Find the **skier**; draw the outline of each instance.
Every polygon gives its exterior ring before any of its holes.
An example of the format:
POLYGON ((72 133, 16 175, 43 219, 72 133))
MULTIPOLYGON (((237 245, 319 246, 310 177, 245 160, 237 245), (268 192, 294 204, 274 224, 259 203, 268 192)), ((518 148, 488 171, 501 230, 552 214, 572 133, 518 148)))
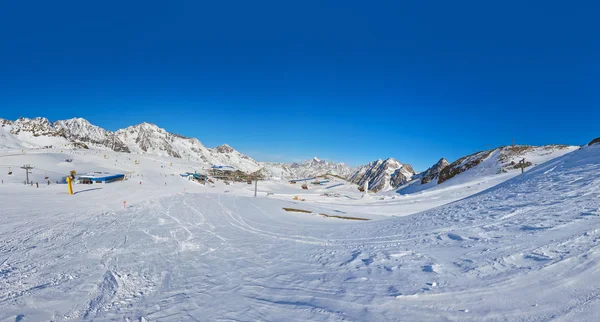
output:
POLYGON ((40 183, 36 182, 36 188, 39 188, 39 184, 40 183))

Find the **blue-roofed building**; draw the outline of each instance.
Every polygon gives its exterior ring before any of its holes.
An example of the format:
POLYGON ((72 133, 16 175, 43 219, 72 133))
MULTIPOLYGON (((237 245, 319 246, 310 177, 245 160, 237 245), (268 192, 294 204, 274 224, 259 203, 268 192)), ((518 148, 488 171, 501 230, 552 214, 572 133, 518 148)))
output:
POLYGON ((78 182, 82 184, 94 184, 92 183, 104 184, 124 180, 125 176, 124 174, 118 174, 106 172, 93 172, 85 174, 78 176, 78 182))

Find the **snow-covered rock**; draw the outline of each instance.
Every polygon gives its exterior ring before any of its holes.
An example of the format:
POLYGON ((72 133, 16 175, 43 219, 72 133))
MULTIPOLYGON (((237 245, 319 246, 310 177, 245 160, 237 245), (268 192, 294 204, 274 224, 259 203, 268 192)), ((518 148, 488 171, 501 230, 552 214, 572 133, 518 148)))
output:
POLYGON ((111 150, 119 152, 130 152, 129 148, 112 132, 104 129, 92 124, 83 118, 72 118, 74 119, 61 120, 54 123, 54 128, 61 130, 64 137, 71 141, 85 143, 86 145, 93 144, 105 147, 111 150))
POLYGON ((312 177, 324 175, 328 174, 331 175, 335 175, 344 178, 351 174, 352 171, 350 167, 343 163, 338 163, 330 161, 321 160, 316 157, 312 159, 299 163, 292 163, 289 167, 295 176, 302 177, 312 177))
POLYGON ((35 136, 60 136, 63 134, 61 132, 55 129, 52 123, 50 123, 48 119, 41 117, 37 117, 32 119, 21 117, 12 123, 12 129, 11 133, 15 134, 19 134, 21 132, 28 132, 35 136))
POLYGON ((426 184, 430 182, 438 179, 440 172, 450 164, 445 158, 441 158, 438 162, 421 174, 421 184, 426 184))
POLYGON ((359 167, 349 178, 350 181, 361 186, 367 181, 369 182, 369 189, 374 192, 390 190, 409 181, 415 173, 411 166, 407 164, 402 164, 392 157, 385 160, 380 159, 359 167))

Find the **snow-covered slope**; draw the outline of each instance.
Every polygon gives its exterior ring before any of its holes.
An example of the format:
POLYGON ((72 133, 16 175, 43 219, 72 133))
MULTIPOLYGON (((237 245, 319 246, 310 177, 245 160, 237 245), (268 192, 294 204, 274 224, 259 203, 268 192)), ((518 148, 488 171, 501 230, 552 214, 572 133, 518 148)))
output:
POLYGON ((11 133, 12 127, 12 122, 0 119, 0 149, 18 149, 22 148, 21 142, 11 133))
MULTIPOLYGON (((421 179, 409 183, 399 188, 398 193, 403 194, 409 194, 434 189, 446 189, 453 186, 485 184, 487 186, 493 186, 522 173, 518 162, 525 159, 525 170, 577 150, 579 146, 552 145, 540 146, 507 146, 480 152, 461 158, 449 165, 443 166, 437 176, 437 180, 432 180, 425 182, 421 179)), ((439 162, 430 169, 439 168, 443 165, 439 162)))
POLYGON ((525 167, 534 166, 578 149, 580 147, 574 146, 558 145, 534 146, 525 146, 519 145, 515 146, 506 146, 491 150, 479 152, 459 159, 446 167, 439 174, 438 185, 472 168, 476 168, 480 164, 490 158, 485 167, 478 167, 477 173, 481 175, 487 175, 520 169, 519 161, 524 160, 525 167))
POLYGON ((264 172, 264 177, 273 179, 278 180, 283 180, 299 178, 294 169, 292 169, 290 164, 273 162, 260 162, 261 166, 263 166, 264 172))
MULTIPOLYGON (((222 164, 231 165, 240 170, 246 172, 251 173, 257 171, 263 167, 262 165, 253 159, 239 152, 228 145, 224 144, 213 149, 208 149, 212 158, 212 160, 217 160, 222 164)), ((215 161, 212 163, 216 163, 215 161)))
MULTIPOLYGON (((195 164, 179 158, 149 156, 139 164, 133 164, 125 153, 109 152, 106 160, 98 150, 76 150, 48 153, 44 150, 0 153, 0 165, 34 163, 33 176, 44 177, 44 169, 62 175, 72 168, 130 170, 131 179, 106 185, 75 185, 77 195, 66 195, 66 185, 28 186, 17 183, 24 173, 8 176, 3 171, 0 192, 0 321, 156 321, 221 320, 244 321, 595 321, 600 314, 598 283, 600 274, 600 145, 591 145, 527 169, 525 173, 485 191, 444 206, 403 217, 379 219, 368 214, 378 203, 386 206, 389 217, 410 205, 437 203, 431 192, 385 200, 353 198, 360 193, 337 197, 320 195, 327 187, 311 187, 299 202, 291 198, 303 188, 283 182, 265 182, 264 190, 255 199, 252 187, 244 183, 200 185, 174 174, 187 170, 195 164), (324 217, 318 213, 371 218, 368 222, 324 217), (309 213, 285 212, 283 207, 301 208, 309 213), (289 189, 290 195, 277 198, 281 187, 289 189), (73 157, 73 163, 61 164, 66 157, 73 157)), ((494 164, 502 153, 495 151, 480 164, 433 188, 437 189, 494 164)), ((469 189, 455 184, 446 192, 469 189)), ((495 176, 511 176, 511 169, 495 176)))
POLYGON ((409 164, 403 164, 392 158, 389 158, 385 160, 380 159, 363 166, 360 166, 349 178, 350 181, 359 185, 362 186, 368 181, 370 190, 374 192, 385 191, 395 188, 409 181, 415 173, 415 172, 409 164))

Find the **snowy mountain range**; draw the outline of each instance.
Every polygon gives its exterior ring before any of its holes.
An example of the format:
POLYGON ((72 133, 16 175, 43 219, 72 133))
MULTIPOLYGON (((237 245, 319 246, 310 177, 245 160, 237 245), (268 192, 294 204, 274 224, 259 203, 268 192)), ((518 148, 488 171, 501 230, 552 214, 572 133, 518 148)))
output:
POLYGON ((31 119, 21 117, 15 121, 0 119, 0 145, 9 148, 36 148, 50 146, 65 148, 76 148, 110 150, 119 152, 145 154, 159 156, 181 158, 209 165, 227 165, 246 172, 251 172, 261 171, 266 177, 292 178, 297 177, 311 177, 328 174, 336 175, 344 178, 352 173, 352 169, 345 164, 326 161, 316 158, 300 163, 287 164, 281 163, 258 162, 250 157, 243 154, 226 144, 213 148, 208 148, 195 138, 190 138, 169 132, 155 125, 146 122, 115 131, 110 131, 97 126, 82 118, 76 118, 51 122, 47 118, 39 117, 31 119))
POLYGON ((260 162, 264 167, 262 171, 264 175, 268 177, 281 179, 286 178, 309 178, 327 175, 331 175, 346 179, 349 175, 353 173, 354 169, 343 163, 338 163, 319 159, 315 157, 315 158, 302 162, 289 164, 272 162, 260 162))
POLYGON ((264 167, 253 159, 238 152, 226 144, 215 148, 206 148, 197 138, 189 138, 169 132, 153 124, 143 123, 113 132, 96 126, 81 118, 62 120, 51 123, 48 119, 39 117, 34 119, 20 118, 16 121, 0 120, 1 130, 0 138, 4 138, 2 145, 12 148, 33 148, 44 146, 89 148, 110 150, 118 152, 145 154, 160 156, 182 158, 210 165, 229 165, 246 172, 254 172, 264 167))
POLYGON ((375 160, 368 164, 352 168, 343 163, 332 162, 315 158, 302 162, 289 164, 268 162, 259 162, 243 154, 226 144, 213 148, 206 147, 197 138, 190 138, 169 132, 153 124, 143 123, 112 132, 92 124, 83 118, 75 118, 53 122, 41 117, 31 119, 22 117, 14 121, 0 119, 0 148, 24 149, 45 147, 94 149, 180 158, 200 163, 206 166, 217 165, 227 165, 248 173, 261 173, 264 177, 277 179, 306 178, 327 175, 333 175, 362 186, 368 181, 370 190, 374 192, 389 191, 411 184, 410 191, 422 190, 445 182, 473 168, 478 169, 478 175, 514 170, 519 168, 518 161, 523 158, 527 158, 526 167, 564 154, 579 147, 551 145, 539 147, 525 146, 504 147, 480 152, 461 158, 450 164, 447 160, 443 158, 423 173, 417 174, 409 164, 404 164, 393 158, 375 160), (486 166, 478 166, 485 161, 486 166))

